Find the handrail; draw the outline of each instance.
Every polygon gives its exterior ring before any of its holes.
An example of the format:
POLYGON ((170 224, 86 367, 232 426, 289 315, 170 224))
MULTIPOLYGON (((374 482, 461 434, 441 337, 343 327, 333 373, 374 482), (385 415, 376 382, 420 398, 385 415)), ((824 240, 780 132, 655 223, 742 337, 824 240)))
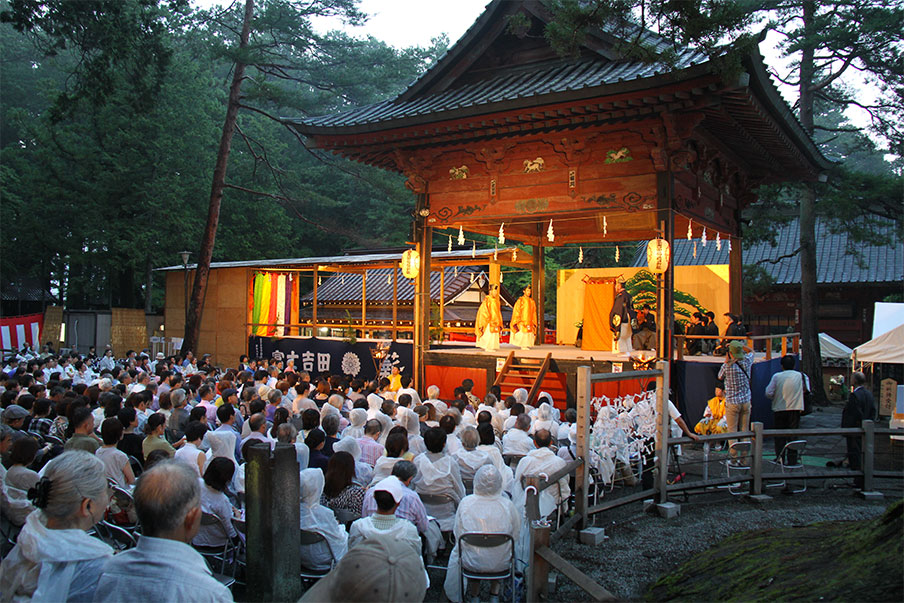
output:
POLYGON ((647 379, 657 377, 662 375, 662 371, 654 369, 653 370, 635 371, 628 371, 617 373, 594 373, 589 376, 592 382, 601 382, 625 380, 636 379, 647 379))
MULTIPOLYGON (((555 484, 561 479, 569 475, 584 463, 584 459, 581 457, 580 457, 566 464, 563 468, 544 478, 542 477, 536 485, 537 495, 544 490, 555 484)), ((529 477, 541 477, 539 476, 522 476, 522 487, 525 487, 526 481, 529 477)))

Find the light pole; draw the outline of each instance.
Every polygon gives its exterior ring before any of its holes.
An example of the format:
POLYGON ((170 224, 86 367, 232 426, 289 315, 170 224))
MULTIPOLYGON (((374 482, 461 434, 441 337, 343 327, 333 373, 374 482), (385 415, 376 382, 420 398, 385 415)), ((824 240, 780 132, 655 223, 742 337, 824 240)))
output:
POLYGON ((181 258, 184 271, 184 317, 185 321, 184 326, 187 326, 188 320, 188 264, 191 252, 187 251, 182 251, 178 253, 181 258))

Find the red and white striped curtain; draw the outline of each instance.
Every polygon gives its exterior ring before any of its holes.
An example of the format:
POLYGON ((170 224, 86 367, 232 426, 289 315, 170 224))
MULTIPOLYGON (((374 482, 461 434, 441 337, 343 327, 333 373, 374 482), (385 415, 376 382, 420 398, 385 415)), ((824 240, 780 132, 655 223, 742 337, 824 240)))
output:
POLYGON ((35 350, 39 349, 44 316, 40 314, 33 314, 29 315, 0 317, 0 348, 7 350, 20 350, 26 343, 30 343, 35 350))

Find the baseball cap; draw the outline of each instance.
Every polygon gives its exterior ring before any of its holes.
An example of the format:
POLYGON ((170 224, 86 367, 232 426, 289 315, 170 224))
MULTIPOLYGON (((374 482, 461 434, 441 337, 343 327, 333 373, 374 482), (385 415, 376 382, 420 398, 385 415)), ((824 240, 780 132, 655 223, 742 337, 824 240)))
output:
POLYGON ((729 343, 728 348, 729 352, 733 358, 737 359, 741 359, 745 356, 744 343, 738 340, 734 340, 729 343))
POLYGON ((8 421, 22 419, 28 416, 28 411, 23 407, 16 404, 12 404, 2 411, 2 420, 8 421))
POLYGON ((374 491, 385 491, 391 494, 394 500, 397 504, 401 502, 407 488, 396 476, 390 476, 383 479, 374 486, 374 491))
POLYGON ((300 600, 307 602, 326 602, 423 601, 428 585, 421 557, 410 543, 391 534, 371 536, 356 545, 344 555, 335 568, 308 590, 300 600))

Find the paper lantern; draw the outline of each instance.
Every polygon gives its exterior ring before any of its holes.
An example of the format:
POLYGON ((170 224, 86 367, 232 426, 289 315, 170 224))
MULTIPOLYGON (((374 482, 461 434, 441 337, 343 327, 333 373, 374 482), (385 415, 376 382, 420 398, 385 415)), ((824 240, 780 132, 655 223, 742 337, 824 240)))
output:
POLYGON ((668 242, 660 238, 656 238, 648 242, 647 249, 647 261, 649 270, 654 273, 662 273, 666 271, 669 265, 670 257, 670 250, 668 242))
POLYGON ((400 263, 403 276, 409 279, 413 279, 418 275, 420 264, 420 260, 419 253, 413 249, 407 249, 402 255, 402 259, 400 263))

